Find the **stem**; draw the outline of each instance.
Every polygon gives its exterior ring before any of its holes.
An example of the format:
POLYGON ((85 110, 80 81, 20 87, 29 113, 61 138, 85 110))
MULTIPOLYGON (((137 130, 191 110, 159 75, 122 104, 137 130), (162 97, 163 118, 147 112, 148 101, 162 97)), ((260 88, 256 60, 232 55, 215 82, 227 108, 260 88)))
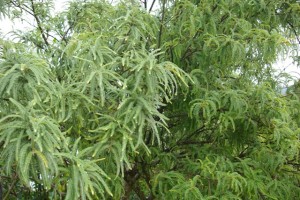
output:
POLYGON ((36 13, 36 12, 33 0, 29 1, 31 2, 32 12, 33 12, 33 16, 35 19, 37 23, 38 28, 40 31, 43 39, 46 45, 49 46, 49 44, 46 37, 44 33, 44 31, 41 25, 41 22, 38 17, 36 13))
MULTIPOLYGON (((3 190, 1 182, 0 184, 0 200, 2 200, 3 190)), ((0 180, 1 181, 1 178, 0 180)))
POLYGON ((147 169, 147 165, 148 167, 149 165, 143 161, 141 162, 142 166, 142 172, 144 176, 145 181, 150 191, 150 196, 149 196, 145 199, 153 199, 154 195, 152 189, 151 183, 150 182, 151 180, 149 170, 151 169, 147 169))
POLYGON ((122 196, 122 200, 129 200, 132 191, 137 192, 135 186, 136 181, 140 178, 140 175, 136 167, 136 165, 133 169, 126 171, 124 178, 125 184, 125 192, 123 198, 122 196))
POLYGON ((149 10, 149 14, 151 12, 156 1, 157 0, 153 0, 151 6, 149 10))
POLYGON ((24 7, 21 6, 19 2, 18 5, 16 2, 12 1, 11 2, 14 6, 19 8, 29 14, 33 16, 33 13, 29 10, 31 9, 27 7, 29 6, 23 5, 24 7))
POLYGON ((7 192, 3 199, 3 200, 7 200, 11 192, 17 181, 17 174, 15 174, 14 179, 7 192))
POLYGON ((163 24, 165 15, 165 8, 166 0, 163 0, 162 15, 160 23, 159 37, 158 40, 158 50, 161 46, 161 41, 163 28, 163 24))
POLYGON ((141 200, 147 200, 146 196, 145 195, 138 185, 135 185, 134 190, 136 194, 139 198, 141 200))
POLYGON ((296 30, 294 26, 293 27, 293 23, 292 25, 289 21, 288 23, 295 35, 297 42, 298 40, 299 46, 300 44, 300 38, 299 38, 296 30))

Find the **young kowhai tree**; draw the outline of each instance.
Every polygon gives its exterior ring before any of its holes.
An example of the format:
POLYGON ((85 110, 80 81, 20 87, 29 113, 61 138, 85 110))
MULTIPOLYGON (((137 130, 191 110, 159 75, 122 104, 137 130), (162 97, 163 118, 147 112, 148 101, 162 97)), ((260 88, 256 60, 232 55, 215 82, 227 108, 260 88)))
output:
POLYGON ((0 37, 0 199, 188 199, 298 199, 300 195, 299 129, 300 103, 297 95, 292 92, 284 96, 278 91, 283 74, 276 75, 272 65, 279 56, 299 47, 300 19, 300 1, 292 0, 184 0, 124 1, 111 4, 105 1, 78 1, 70 2, 66 11, 53 15, 53 1, 33 0, 2 0, 0 4, 1 16, 34 21, 34 27, 29 31, 14 32, 9 39, 0 37))

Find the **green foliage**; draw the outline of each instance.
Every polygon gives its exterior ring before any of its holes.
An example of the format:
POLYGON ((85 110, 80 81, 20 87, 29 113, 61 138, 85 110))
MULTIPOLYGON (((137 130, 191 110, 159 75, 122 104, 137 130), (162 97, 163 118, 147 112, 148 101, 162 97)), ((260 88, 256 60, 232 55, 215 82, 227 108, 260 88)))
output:
POLYGON ((289 88, 286 96, 279 93, 280 83, 272 65, 280 55, 299 48, 299 2, 295 0, 254 1, 250 0, 163 0, 155 2, 157 9, 148 10, 152 6, 138 1, 123 1, 113 4, 99 0, 70 2, 66 11, 52 15, 54 1, 17 0, 0 2, 0 13, 13 18, 25 19, 27 14, 34 18, 36 27, 29 31, 15 31, 13 40, 0 38, 0 192, 0 198, 9 199, 253 199, 296 199, 300 196, 299 139, 300 112, 297 84, 289 88))

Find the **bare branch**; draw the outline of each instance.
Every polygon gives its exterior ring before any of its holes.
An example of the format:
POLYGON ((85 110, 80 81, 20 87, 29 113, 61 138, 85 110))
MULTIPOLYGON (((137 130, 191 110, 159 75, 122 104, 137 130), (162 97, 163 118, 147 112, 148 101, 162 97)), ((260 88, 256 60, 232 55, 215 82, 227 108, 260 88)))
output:
POLYGON ((149 12, 151 12, 156 1, 157 0, 153 0, 151 6, 149 10, 149 12))

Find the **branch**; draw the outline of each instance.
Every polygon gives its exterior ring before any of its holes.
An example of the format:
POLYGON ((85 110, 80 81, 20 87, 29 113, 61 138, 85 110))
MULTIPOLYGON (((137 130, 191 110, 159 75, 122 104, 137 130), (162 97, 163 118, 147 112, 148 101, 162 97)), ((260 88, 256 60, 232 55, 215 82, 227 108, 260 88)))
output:
POLYGON ((11 192, 17 181, 17 174, 15 174, 14 179, 7 192, 3 199, 3 200, 7 200, 11 192))
POLYGON ((201 29, 198 29, 193 37, 190 42, 185 51, 180 59, 180 61, 182 61, 189 56, 190 56, 194 53, 198 51, 200 51, 200 48, 199 50, 197 49, 192 50, 190 47, 192 46, 192 43, 191 42, 199 36, 201 29))
POLYGON ((240 158, 244 158, 246 156, 247 152, 247 150, 248 150, 250 146, 248 144, 247 147, 240 152, 238 156, 240 158))
MULTIPOLYGON (((194 54, 195 52, 200 51, 200 49, 196 49, 192 50, 190 47, 192 46, 192 43, 190 43, 187 47, 185 51, 182 55, 180 59, 180 61, 182 61, 188 57, 194 54)), ((198 29, 193 37, 192 36, 191 42, 198 37, 201 32, 201 29, 198 29)), ((218 7, 218 2, 212 9, 212 13, 214 13, 214 12, 218 7)), ((224 20, 228 17, 228 15, 225 19, 223 15, 221 22, 220 23, 224 21, 222 20, 224 20)))
POLYGON ((203 131, 207 130, 206 128, 205 130, 205 125, 202 125, 202 126, 193 132, 186 136, 187 135, 183 135, 176 143, 177 144, 179 144, 185 141, 182 140, 186 139, 189 139, 195 135, 198 134, 203 131))
POLYGON ((294 26, 289 22, 288 23, 288 24, 291 28, 295 35, 297 42, 298 40, 299 46, 300 44, 300 38, 299 38, 296 30, 294 26))
POLYGON ((33 16, 35 19, 37 23, 38 28, 40 31, 43 39, 46 45, 49 46, 49 44, 46 37, 44 33, 44 31, 41 25, 41 22, 38 17, 36 12, 33 0, 29 1, 31 2, 32 12, 33 12, 33 16))
POLYGON ((165 8, 166 0, 163 0, 162 15, 160 23, 159 37, 158 40, 158 49, 160 48, 161 44, 161 40, 163 28, 163 24, 165 15, 165 8))
MULTIPOLYGON (((188 57, 194 54, 196 52, 201 50, 196 49, 192 50, 190 50, 190 47, 188 47, 184 54, 183 55, 180 60, 182 61, 188 57)), ((192 45, 188 45, 190 46, 192 45)))
POLYGON ((0 98, 0 100, 9 101, 10 101, 9 98, 0 98))
POLYGON ((135 185, 133 188, 134 191, 139 198, 141 200, 147 200, 147 198, 143 192, 140 188, 139 186, 135 185))
POLYGON ((62 34, 62 40, 65 41, 66 45, 68 42, 66 38, 67 35, 70 30, 71 30, 72 26, 69 26, 67 30, 65 32, 63 36, 62 34))
POLYGON ((76 23, 75 23, 77 19, 79 14, 81 13, 81 9, 77 12, 76 13, 74 20, 75 21, 69 21, 69 26, 65 32, 62 36, 62 40, 65 41, 66 45, 68 42, 66 38, 69 32, 73 28, 76 23))
POLYGON ((289 161, 286 163, 295 167, 300 168, 300 163, 292 162, 289 161))
POLYGON ((201 141, 187 140, 188 141, 184 141, 177 144, 180 145, 200 145, 203 146, 201 145, 212 143, 212 141, 201 141))
MULTIPOLYGON (((33 2, 33 0, 31 0, 31 8, 29 7, 25 4, 24 3, 21 7, 21 4, 13 1, 11 1, 12 4, 17 7, 21 9, 21 11, 24 11, 29 14, 35 18, 37 22, 38 28, 40 31, 43 39, 46 45, 48 46, 49 44, 45 35, 44 36, 44 32, 41 26, 40 20, 38 18, 36 14, 35 9, 33 2)), ((40 45, 35 43, 36 42, 33 42, 37 47, 43 49, 43 46, 40 45)), ((30 24, 31 23, 26 20, 25 21, 30 24)))
POLYGON ((149 164, 143 161, 145 160, 142 159, 141 163, 142 167, 141 165, 142 169, 142 172, 144 176, 145 181, 149 189, 150 193, 150 195, 145 199, 152 200, 154 196, 152 189, 151 182, 151 177, 149 171, 149 170, 151 170, 146 167, 150 165, 149 164))
POLYGON ((151 6, 149 10, 149 14, 151 12, 156 1, 157 0, 153 0, 151 6))
MULTIPOLYGON (((2 200, 3 190, 1 182, 0 185, 0 200, 2 200)), ((1 180, 1 179, 0 178, 0 180, 1 180)))
POLYGON ((132 191, 137 192, 135 186, 136 181, 140 178, 140 175, 135 165, 133 168, 133 169, 126 171, 125 176, 124 174, 125 186, 125 193, 123 197, 120 199, 124 200, 128 200, 130 199, 130 195, 132 191))
POLYGON ((21 6, 19 2, 18 5, 16 2, 12 1, 10 2, 16 7, 21 9, 21 12, 23 10, 27 13, 33 16, 33 13, 31 12, 29 7, 25 5, 23 5, 24 7, 21 6))

